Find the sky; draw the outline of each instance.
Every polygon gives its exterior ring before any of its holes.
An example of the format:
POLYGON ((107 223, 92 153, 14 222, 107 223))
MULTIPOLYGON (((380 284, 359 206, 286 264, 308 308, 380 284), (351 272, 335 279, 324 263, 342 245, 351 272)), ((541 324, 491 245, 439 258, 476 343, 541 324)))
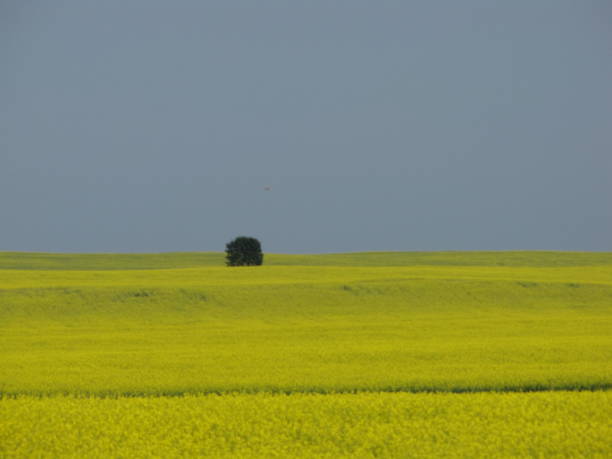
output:
POLYGON ((0 251, 113 252, 222 251, 229 240, 242 234, 260 239, 264 252, 307 253, 394 250, 612 250, 612 4, 607 0, 415 0, 411 1, 313 0, 173 0, 0 0, 0 251))

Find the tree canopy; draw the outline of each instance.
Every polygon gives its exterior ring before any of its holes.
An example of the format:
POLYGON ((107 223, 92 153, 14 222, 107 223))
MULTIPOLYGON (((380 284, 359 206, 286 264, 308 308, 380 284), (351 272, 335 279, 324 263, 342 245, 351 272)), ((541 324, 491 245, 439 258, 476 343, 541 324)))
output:
POLYGON ((251 266, 262 265, 263 261, 263 255, 260 242, 255 238, 243 236, 240 236, 226 244, 226 262, 227 266, 251 266))

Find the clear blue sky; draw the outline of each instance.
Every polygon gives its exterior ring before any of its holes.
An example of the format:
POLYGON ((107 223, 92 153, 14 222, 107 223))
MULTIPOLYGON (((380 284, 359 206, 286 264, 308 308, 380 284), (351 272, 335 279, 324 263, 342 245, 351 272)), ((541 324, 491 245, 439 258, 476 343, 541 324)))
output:
POLYGON ((612 3, 608 0, 522 0, 310 1, 4 0, 0 5, 0 250, 75 251, 222 251, 225 243, 238 234, 259 237, 266 252, 322 252, 376 250, 486 250, 493 249, 612 250, 612 3))

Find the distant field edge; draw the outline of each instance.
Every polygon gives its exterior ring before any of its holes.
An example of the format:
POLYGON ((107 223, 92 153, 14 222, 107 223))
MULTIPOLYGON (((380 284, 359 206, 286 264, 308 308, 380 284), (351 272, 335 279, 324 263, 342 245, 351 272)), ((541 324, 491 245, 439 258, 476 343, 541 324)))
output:
MULTIPOLYGON (((536 267, 591 266, 612 265, 612 252, 557 251, 370 251, 358 252, 307 254, 292 254, 264 253, 264 265, 277 266, 435 266, 441 265, 460 266, 532 266, 536 267)), ((84 270, 169 269, 217 266, 224 266, 224 252, 172 252, 150 253, 61 253, 0 251, 0 269, 43 270, 84 270)))

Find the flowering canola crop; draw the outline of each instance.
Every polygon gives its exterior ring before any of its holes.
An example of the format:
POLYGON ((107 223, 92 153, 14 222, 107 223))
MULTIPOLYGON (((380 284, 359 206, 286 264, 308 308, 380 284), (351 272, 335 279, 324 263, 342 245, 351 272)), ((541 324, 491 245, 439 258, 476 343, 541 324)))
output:
POLYGON ((610 392, 612 376, 612 254, 499 253, 449 254, 351 254, 332 256, 268 256, 271 266, 233 269, 215 265, 218 255, 125 256, 0 254, 0 456, 145 457, 149 456, 336 457, 441 457, 610 456, 610 392))

